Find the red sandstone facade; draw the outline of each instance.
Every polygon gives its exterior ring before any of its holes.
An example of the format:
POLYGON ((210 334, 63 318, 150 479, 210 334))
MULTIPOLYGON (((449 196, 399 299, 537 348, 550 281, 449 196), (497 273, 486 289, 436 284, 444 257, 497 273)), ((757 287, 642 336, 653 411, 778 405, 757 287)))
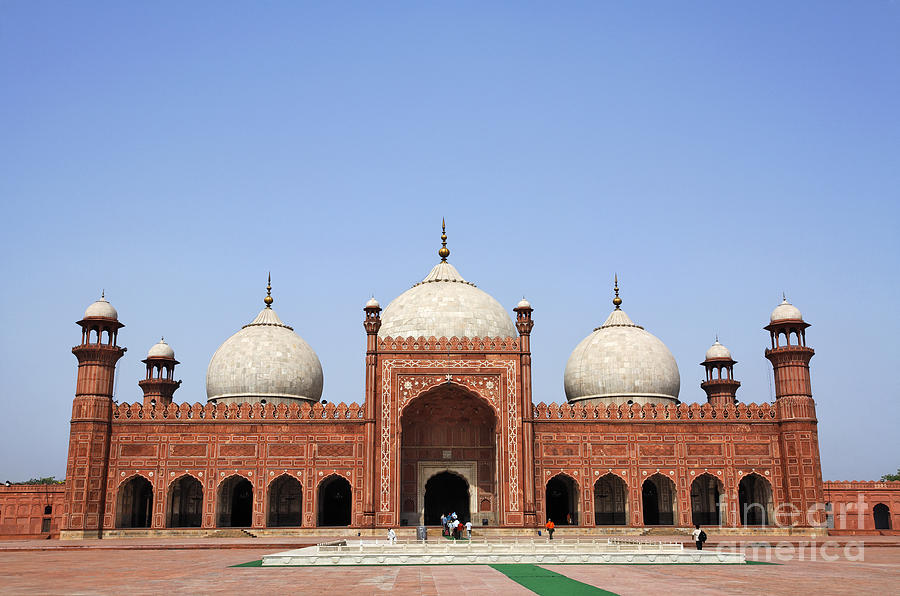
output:
POLYGON ((379 338, 380 307, 365 308, 366 351, 364 404, 193 404, 173 402, 175 359, 148 360, 143 403, 113 404, 114 366, 125 350, 116 343, 121 325, 116 319, 82 319, 82 342, 72 350, 79 362, 64 491, 31 487, 0 489, 0 525, 3 534, 39 534, 45 529, 72 538, 159 531, 208 533, 218 527, 245 527, 256 533, 287 527, 347 526, 363 530, 435 522, 428 510, 428 486, 435 474, 448 473, 465 482, 461 504, 476 525, 512 528, 540 528, 550 516, 559 525, 631 530, 658 525, 685 527, 697 522, 739 530, 748 525, 815 533, 827 525, 875 531, 876 519, 836 514, 863 495, 868 502, 886 506, 889 527, 896 527, 900 503, 900 483, 823 483, 809 370, 813 350, 805 345, 806 323, 798 319, 770 324, 771 346, 764 353, 774 366, 776 403, 737 403, 732 361, 706 360, 708 404, 586 405, 532 404, 530 334, 533 326, 531 306, 516 308, 517 338, 379 338), (52 515, 37 512, 46 500, 52 515))

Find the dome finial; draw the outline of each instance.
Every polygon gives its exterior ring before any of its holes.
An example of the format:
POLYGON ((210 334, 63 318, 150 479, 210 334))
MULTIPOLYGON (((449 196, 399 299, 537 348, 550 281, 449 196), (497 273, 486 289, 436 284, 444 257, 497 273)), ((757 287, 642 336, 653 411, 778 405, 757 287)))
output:
POLYGON ((619 296, 619 291, 617 279, 617 274, 614 274, 614 288, 615 296, 613 300, 614 305, 616 310, 619 310, 623 300, 619 296))
POLYGON ((446 241, 447 239, 445 221, 442 217, 442 236, 441 234, 442 246, 438 252, 442 262, 446 262, 450 252, 446 245, 446 241))
POLYGON ((105 289, 102 289, 101 292, 101 300, 105 299, 105 289))
POLYGON ((271 304, 275 301, 274 300, 271 295, 271 274, 269 271, 268 277, 267 288, 266 286, 267 291, 267 295, 264 300, 265 304, 266 304, 266 308, 271 308, 271 304))

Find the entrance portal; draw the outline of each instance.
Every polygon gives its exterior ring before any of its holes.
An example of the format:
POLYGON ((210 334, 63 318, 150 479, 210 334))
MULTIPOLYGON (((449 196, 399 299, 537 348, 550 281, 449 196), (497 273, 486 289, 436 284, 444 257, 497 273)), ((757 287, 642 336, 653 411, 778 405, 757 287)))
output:
POLYGON ((546 498, 547 518, 553 521, 555 525, 577 525, 577 501, 578 489, 574 480, 568 476, 560 474, 548 480, 546 491, 546 498))
POLYGON ((739 484, 739 503, 742 526, 764 526, 770 524, 772 501, 772 491, 768 481, 756 474, 751 474, 744 477, 739 484))
POLYGON ((167 527, 200 527, 202 520, 203 488, 199 480, 186 474, 171 484, 169 493, 167 523, 167 527))
POLYGON ((464 523, 470 520, 469 504, 470 500, 469 487, 465 479, 451 472, 441 472, 431 477, 426 483, 424 499, 424 525, 440 525, 440 519, 442 515, 456 513, 460 522, 464 523))
POLYGON ((400 489, 401 525, 438 524, 441 513, 448 513, 433 508, 453 507, 461 518, 464 509, 467 520, 478 510, 478 522, 491 524, 498 522, 496 469, 497 451, 496 415, 493 408, 484 400, 468 390, 451 382, 445 382, 417 396, 403 409, 400 420, 400 489), (462 485, 456 484, 452 494, 437 493, 427 486, 443 472, 449 472, 459 478, 462 485), (469 495, 465 504, 453 505, 459 495, 469 495), (442 501, 433 503, 435 495, 442 501))
POLYGON ((691 485, 691 497, 692 523, 704 525, 721 525, 721 495, 723 491, 721 482, 713 475, 705 473, 696 478, 691 485))
POLYGON ((318 526, 348 526, 351 522, 351 487, 349 482, 343 477, 335 475, 324 480, 320 485, 318 491, 318 526))
POLYGON ((627 515, 627 487, 623 479, 614 474, 610 473, 597 480, 594 487, 594 498, 595 526, 626 525, 627 515))
POLYGON ((292 476, 282 475, 269 485, 269 505, 267 526, 272 527, 301 526, 302 498, 302 487, 300 482, 292 476))
POLYGON ((248 527, 252 525, 253 487, 249 480, 240 476, 232 476, 221 483, 218 495, 218 527, 248 527))

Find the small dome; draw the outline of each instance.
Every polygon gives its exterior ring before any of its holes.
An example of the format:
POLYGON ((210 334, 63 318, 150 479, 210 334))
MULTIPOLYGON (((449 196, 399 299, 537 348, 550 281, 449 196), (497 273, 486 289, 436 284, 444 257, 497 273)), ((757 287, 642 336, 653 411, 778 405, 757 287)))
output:
POLYGON ((117 320, 117 310, 106 300, 103 294, 100 299, 91 304, 86 310, 84 314, 84 318, 105 318, 117 320))
POLYGON ((175 359, 174 349, 162 339, 150 348, 147 355, 148 358, 158 358, 175 359))
POLYGON ((723 359, 733 360, 732 356, 729 350, 716 339, 715 343, 707 350, 705 357, 706 360, 723 359))
POLYGON ((209 401, 231 403, 266 401, 272 403, 290 403, 296 400, 319 401, 323 387, 323 373, 319 359, 311 347, 288 326, 281 321, 273 309, 266 306, 252 322, 226 340, 212 356, 207 373, 207 393, 209 401))
POLYGON ((517 303, 516 308, 532 308, 532 307, 529 301, 527 301, 523 296, 522 300, 521 300, 517 303))
POLYGON ((443 261, 435 266, 422 282, 418 283, 395 299, 386 307, 382 315, 382 325, 379 332, 379 337, 466 337, 470 338, 505 337, 516 337, 514 325, 507 311, 491 296, 464 279, 451 264, 443 261))
POLYGON ((795 307, 784 298, 782 302, 773 310, 770 316, 770 322, 774 323, 778 321, 789 320, 802 320, 802 315, 798 308, 795 307))
POLYGON ((367 308, 380 308, 380 304, 379 303, 375 298, 373 295, 366 303, 365 306, 367 308))
POLYGON ((663 342, 631 321, 624 311, 616 307, 603 324, 576 346, 569 358, 565 370, 564 383, 566 396, 569 401, 589 400, 593 403, 625 403, 630 400, 639 403, 676 402, 680 389, 680 376, 675 359, 663 342))

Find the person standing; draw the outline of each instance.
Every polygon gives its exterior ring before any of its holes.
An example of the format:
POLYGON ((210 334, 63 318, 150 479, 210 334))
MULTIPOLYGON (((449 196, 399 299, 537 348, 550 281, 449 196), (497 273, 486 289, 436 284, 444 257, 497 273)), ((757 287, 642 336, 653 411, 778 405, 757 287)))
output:
POLYGON ((695 528, 692 532, 692 537, 695 542, 697 550, 702 550, 704 542, 707 540, 707 536, 705 532, 700 528, 700 524, 695 524, 695 528))
POLYGON ((442 531, 442 535, 446 536, 447 534, 447 521, 448 517, 446 514, 442 514, 440 520, 441 518, 442 531))
POLYGON ((466 532, 467 534, 467 538, 471 540, 472 530, 472 524, 471 520, 470 520, 465 523, 466 532))
POLYGON ((554 539, 553 538, 553 534, 555 527, 555 525, 552 519, 548 519, 547 523, 546 523, 545 527, 548 533, 549 539, 550 540, 554 539))
POLYGON ((393 545, 396 543, 396 534, 392 527, 387 533, 388 539, 390 544, 393 545))

